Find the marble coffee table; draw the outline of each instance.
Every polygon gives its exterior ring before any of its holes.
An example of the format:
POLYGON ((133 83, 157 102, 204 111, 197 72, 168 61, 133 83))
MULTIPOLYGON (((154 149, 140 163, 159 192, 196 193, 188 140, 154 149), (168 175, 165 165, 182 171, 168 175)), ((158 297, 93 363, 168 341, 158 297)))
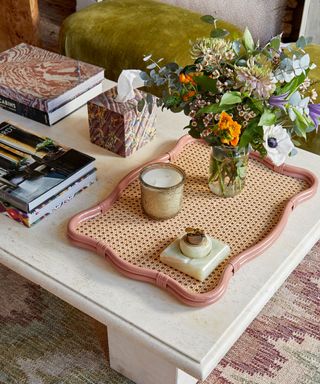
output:
MULTIPOLYGON (((0 215, 1 240, 0 251, 0 262, 106 325, 108 329, 111 367, 140 384, 189 384, 205 378, 211 371, 320 237, 320 191, 311 199, 298 206, 291 215, 286 228, 279 238, 265 253, 243 267, 233 277, 226 293, 217 303, 200 309, 185 306, 157 287, 129 279, 121 275, 96 254, 72 246, 66 236, 67 223, 73 215, 103 199, 129 171, 170 149, 177 138, 183 134, 183 127, 186 121, 185 116, 168 112, 158 113, 157 138, 131 157, 124 159, 90 143, 85 106, 54 126, 50 128, 0 109, 0 121, 8 120, 39 133, 49 136, 66 145, 75 147, 97 158, 99 181, 60 209, 30 229, 0 215)), ((301 150, 289 163, 310 169, 320 178, 320 157, 301 150)), ((112 87, 112 82, 105 82, 106 87, 112 87)))

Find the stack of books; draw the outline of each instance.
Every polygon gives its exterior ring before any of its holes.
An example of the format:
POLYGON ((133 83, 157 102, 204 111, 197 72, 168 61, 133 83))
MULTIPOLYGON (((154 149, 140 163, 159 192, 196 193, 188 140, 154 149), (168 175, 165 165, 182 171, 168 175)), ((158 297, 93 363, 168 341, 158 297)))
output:
POLYGON ((11 218, 29 227, 64 204, 96 180, 96 172, 94 158, 76 150, 62 146, 50 139, 24 130, 8 122, 2 122, 0 126, 0 211, 11 218))
POLYGON ((77 109, 102 92, 102 81, 104 77, 104 69, 99 67, 76 60, 23 43, 0 54, 0 107, 47 125, 52 125, 77 109))

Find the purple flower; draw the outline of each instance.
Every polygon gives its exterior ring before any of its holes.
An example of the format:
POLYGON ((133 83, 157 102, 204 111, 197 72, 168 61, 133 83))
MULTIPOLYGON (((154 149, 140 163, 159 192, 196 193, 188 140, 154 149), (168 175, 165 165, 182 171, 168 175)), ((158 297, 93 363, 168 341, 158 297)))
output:
POLYGON ((289 93, 290 92, 286 92, 286 93, 279 95, 276 96, 274 95, 269 98, 269 104, 274 107, 281 108, 279 109, 285 110, 285 104, 287 104, 287 100, 286 99, 289 93))
POLYGON ((309 111, 309 115, 313 122, 315 126, 316 132, 318 131, 318 127, 320 123, 319 119, 320 117, 320 104, 310 104, 308 105, 309 111))

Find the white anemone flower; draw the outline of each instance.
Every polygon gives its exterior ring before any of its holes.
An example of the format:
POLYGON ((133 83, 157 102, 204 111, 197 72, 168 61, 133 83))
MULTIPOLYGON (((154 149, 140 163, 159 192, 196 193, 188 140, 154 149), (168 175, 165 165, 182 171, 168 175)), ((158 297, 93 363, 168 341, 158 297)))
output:
POLYGON ((294 148, 294 146, 287 131, 280 125, 273 125, 269 126, 263 126, 264 136, 264 146, 267 151, 269 157, 276 166, 279 166, 284 163, 287 157, 294 148))

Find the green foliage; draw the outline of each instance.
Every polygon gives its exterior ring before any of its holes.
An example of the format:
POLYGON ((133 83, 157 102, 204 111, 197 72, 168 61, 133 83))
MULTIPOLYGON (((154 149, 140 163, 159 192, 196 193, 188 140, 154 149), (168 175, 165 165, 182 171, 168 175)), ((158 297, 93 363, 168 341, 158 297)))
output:
POLYGON ((250 143, 254 143, 256 141, 261 141, 263 138, 263 130, 261 126, 258 126, 258 119, 253 119, 248 125, 241 136, 239 143, 240 148, 244 147, 248 147, 250 143))
POLYGON ((244 45, 247 50, 249 52, 254 50, 255 46, 254 41, 250 32, 248 28, 246 27, 243 35, 243 39, 244 45))
POLYGON ((272 38, 270 42, 270 46, 273 50, 278 51, 280 48, 281 40, 281 36, 277 36, 273 38, 272 38))
POLYGON ((312 39, 313 38, 307 38, 303 36, 300 36, 298 40, 296 42, 296 47, 302 49, 303 49, 307 46, 306 45, 310 44, 310 43, 312 39))
POLYGON ((298 76, 293 78, 289 83, 287 83, 278 90, 278 94, 281 94, 288 93, 288 97, 293 94, 304 81, 309 71, 307 71, 306 74, 302 73, 298 76))
POLYGON ((210 15, 205 15, 200 18, 200 19, 205 22, 209 24, 215 24, 217 20, 217 19, 210 15))
POLYGON ((264 126, 262 125, 270 126, 274 124, 275 124, 276 120, 276 115, 268 109, 265 109, 258 123, 259 126, 264 126))
POLYGON ((229 33, 226 29, 217 28, 219 29, 216 29, 212 30, 210 35, 212 36, 210 37, 217 38, 222 38, 230 34, 229 33))
MULTIPOLYGON (((309 96, 306 92, 310 85, 307 78, 309 71, 313 68, 308 55, 302 50, 309 40, 301 36, 296 44, 283 48, 280 35, 274 37, 262 47, 255 41, 247 27, 244 32, 242 38, 228 36, 228 31, 217 27, 217 18, 206 14, 200 19, 213 26, 210 37, 196 39, 191 48, 192 62, 183 68, 175 63, 161 64, 162 59, 154 60, 150 54, 144 57, 150 72, 142 76, 148 85, 156 85, 163 88, 163 95, 158 101, 158 105, 176 112, 182 111, 191 118, 186 128, 191 136, 204 139, 211 145, 251 147, 263 156, 269 154, 278 146, 277 137, 287 141, 287 148, 291 147, 290 137, 293 141, 295 136, 306 137, 306 133, 316 128, 308 113, 309 96), (269 142, 264 135, 271 135, 273 146, 269 148, 269 142)), ((244 171, 240 167, 237 171, 238 177, 243 177, 244 171)), ((137 107, 142 109, 145 105, 142 100, 137 107)), ((317 112, 317 106, 313 111, 317 112)))
POLYGON ((242 102, 241 93, 237 91, 231 91, 224 93, 224 94, 221 99, 220 103, 220 107, 223 106, 228 105, 232 105, 237 104, 242 102))
POLYGON ((215 92, 217 91, 216 84, 216 80, 206 76, 196 76, 194 79, 194 80, 201 90, 211 92, 215 92))

